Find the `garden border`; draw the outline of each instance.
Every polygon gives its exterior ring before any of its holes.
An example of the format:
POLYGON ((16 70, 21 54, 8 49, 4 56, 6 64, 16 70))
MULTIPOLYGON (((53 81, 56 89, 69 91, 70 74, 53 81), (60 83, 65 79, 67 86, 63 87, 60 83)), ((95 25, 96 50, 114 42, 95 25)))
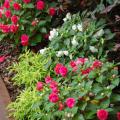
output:
POLYGON ((0 120, 14 120, 11 118, 6 117, 8 116, 8 112, 6 108, 11 101, 9 94, 5 85, 2 79, 0 77, 0 120))

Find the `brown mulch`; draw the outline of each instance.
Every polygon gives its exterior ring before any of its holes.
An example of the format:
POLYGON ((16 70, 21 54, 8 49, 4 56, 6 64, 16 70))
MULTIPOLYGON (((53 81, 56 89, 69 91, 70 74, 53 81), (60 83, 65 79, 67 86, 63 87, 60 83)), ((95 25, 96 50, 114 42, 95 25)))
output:
POLYGON ((20 90, 18 86, 13 85, 13 81, 12 83, 11 79, 14 74, 15 73, 10 73, 8 69, 7 69, 11 64, 12 66, 13 62, 17 62, 20 52, 19 49, 15 48, 14 47, 11 41, 5 40, 3 41, 1 41, 0 44, 0 56, 6 56, 4 61, 1 63, 0 64, 0 77, 4 82, 6 86, 10 96, 11 100, 14 101, 20 92, 20 90))

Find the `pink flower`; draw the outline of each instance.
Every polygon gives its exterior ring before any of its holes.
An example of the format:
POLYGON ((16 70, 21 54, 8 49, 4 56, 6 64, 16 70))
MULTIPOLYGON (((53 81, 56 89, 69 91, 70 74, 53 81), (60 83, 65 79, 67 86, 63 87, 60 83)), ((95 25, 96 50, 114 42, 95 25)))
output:
POLYGON ((60 69, 63 65, 64 64, 59 63, 55 66, 54 70, 57 75, 61 73, 59 71, 60 69))
POLYGON ((94 68, 98 68, 102 66, 102 62, 98 60, 96 60, 95 62, 94 60, 92 67, 94 68))
POLYGON ((56 12, 55 8, 50 7, 52 8, 49 9, 49 14, 50 16, 54 16, 56 12))
POLYGON ((66 100, 66 104, 68 108, 73 108, 75 104, 75 99, 73 98, 69 98, 66 100))
POLYGON ((21 8, 20 4, 16 2, 13 4, 13 8, 16 10, 20 10, 21 8))
POLYGON ((6 10, 5 14, 6 18, 10 18, 11 16, 12 15, 10 10, 6 10))
POLYGON ((36 21, 38 20, 33 20, 35 21, 32 21, 31 25, 34 26, 36 26, 38 22, 36 21))
POLYGON ((70 64, 70 65, 72 68, 76 67, 76 65, 75 61, 71 61, 70 64))
POLYGON ((55 103, 59 101, 59 97, 58 94, 54 93, 51 93, 49 96, 49 101, 53 103, 55 103))
POLYGON ((46 78, 45 76, 45 81, 47 84, 51 83, 53 79, 49 76, 47 76, 46 78))
POLYGON ((55 81, 51 81, 50 84, 50 88, 52 89, 58 87, 58 83, 55 81))
POLYGON ((120 112, 118 112, 117 115, 117 120, 120 120, 120 112))
POLYGON ((76 65, 80 65, 79 64, 83 65, 88 59, 89 58, 78 58, 76 61, 76 65))
POLYGON ((68 71, 67 67, 63 66, 61 68, 60 66, 59 72, 61 76, 65 77, 67 75, 68 71))
POLYGON ((107 120, 108 116, 108 112, 106 110, 102 109, 97 111, 97 116, 99 120, 107 120))
POLYGON ((9 0, 5 0, 5 3, 4 1, 3 7, 7 8, 8 10, 10 7, 10 5, 9 0))
POLYGON ((42 82, 38 82, 36 86, 36 88, 38 91, 42 91, 43 89, 43 83, 42 82))
POLYGON ((54 88, 50 88, 52 89, 52 93, 54 93, 58 94, 59 93, 59 89, 56 87, 52 87, 54 88))
POLYGON ((16 33, 17 32, 19 27, 16 25, 12 24, 10 27, 10 31, 14 33, 16 33))
POLYGON ((64 109, 64 105, 61 101, 59 104, 59 111, 62 111, 64 109))
POLYGON ((23 2, 27 4, 31 2, 31 0, 23 0, 23 2))
POLYGON ((6 57, 4 56, 0 56, 0 63, 4 62, 6 57))
POLYGON ((18 20, 18 16, 14 15, 11 17, 11 20, 13 24, 17 24, 18 20))
POLYGON ((3 33, 9 33, 10 31, 10 26, 8 25, 2 25, 1 28, 3 33))
POLYGON ((0 12, 0 18, 2 18, 2 12, 0 12))
POLYGON ((45 3, 44 2, 40 0, 40 1, 37 2, 37 4, 36 8, 39 10, 43 10, 45 6, 45 3))
POLYGON ((24 33, 21 37, 21 44, 24 46, 28 46, 29 36, 25 34, 24 33))

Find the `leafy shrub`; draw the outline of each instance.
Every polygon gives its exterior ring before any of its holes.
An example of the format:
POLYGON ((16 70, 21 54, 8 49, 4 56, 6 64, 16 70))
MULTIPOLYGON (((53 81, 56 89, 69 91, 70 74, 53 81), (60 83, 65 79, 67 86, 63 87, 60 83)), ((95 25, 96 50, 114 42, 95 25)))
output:
POLYGON ((26 95, 24 94, 28 92, 26 92, 21 94, 21 95, 16 102, 12 104, 10 108, 15 112, 12 113, 15 118, 20 120, 24 119, 29 120, 27 119, 33 120, 37 119, 46 120, 58 120, 65 119, 78 120, 78 119, 82 120, 97 119, 96 116, 97 110, 105 109, 107 111, 111 113, 114 109, 115 108, 110 105, 120 100, 119 94, 118 96, 117 94, 115 99, 113 99, 114 94, 112 90, 118 85, 120 81, 118 76, 118 72, 115 66, 115 64, 107 62, 103 60, 96 60, 92 58, 79 58, 77 59, 69 62, 71 63, 67 65, 66 66, 61 63, 59 63, 55 66, 54 70, 55 74, 52 73, 50 77, 49 73, 45 78, 45 82, 38 82, 36 86, 37 91, 32 93, 30 92, 28 97, 32 97, 27 99, 26 95), (26 105, 21 105, 25 102, 26 105), (18 105, 19 107, 21 109, 18 109, 18 105), (21 116, 19 114, 23 113, 21 116), (24 113, 24 118, 23 116, 24 113))
POLYGON ((16 84, 20 86, 21 85, 25 85, 27 87, 34 86, 37 81, 42 80, 45 75, 47 72, 47 66, 48 68, 47 64, 49 60, 50 59, 46 57, 45 59, 42 55, 33 53, 28 51, 26 52, 25 53, 20 55, 19 62, 17 63, 12 63, 14 64, 10 67, 10 71, 12 71, 16 73, 14 77, 12 79, 15 83, 16 84))
POLYGON ((105 29, 105 24, 104 20, 97 21, 97 20, 90 18, 84 15, 84 12, 81 16, 78 14, 71 15, 69 12, 66 16, 66 18, 62 19, 65 21, 63 25, 59 28, 58 29, 54 29, 51 31, 50 32, 49 40, 51 41, 49 47, 53 48, 56 52, 56 57, 69 56, 71 59, 73 55, 75 57, 81 56, 85 56, 92 55, 98 57, 98 58, 106 54, 106 50, 111 50, 114 42, 109 41, 113 38, 114 34, 111 33, 109 29, 105 29))
POLYGON ((14 1, 5 1, 1 8, 0 13, 0 40, 4 39, 2 38, 7 38, 15 41, 15 45, 16 44, 20 43, 20 39, 23 46, 30 45, 35 45, 43 40, 46 34, 48 34, 48 31, 50 27, 51 17, 55 14, 56 10, 57 1, 53 1, 49 0, 41 1, 27 0, 29 1, 23 0, 18 0, 14 1), (28 36, 28 39, 25 39, 21 40, 21 36, 24 35, 24 34, 28 36), (23 42, 27 42, 27 44, 23 44, 23 42))

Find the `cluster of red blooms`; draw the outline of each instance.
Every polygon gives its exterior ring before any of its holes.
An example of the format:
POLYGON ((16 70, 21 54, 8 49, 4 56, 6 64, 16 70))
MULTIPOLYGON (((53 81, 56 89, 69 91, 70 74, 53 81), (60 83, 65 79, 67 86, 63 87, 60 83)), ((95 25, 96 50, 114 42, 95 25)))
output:
MULTIPOLYGON (((36 86, 36 88, 38 91, 42 91, 44 87, 44 83, 45 84, 49 85, 49 87, 51 90, 51 92, 48 98, 50 102, 54 103, 58 103, 59 107, 59 110, 62 111, 65 107, 66 106, 71 109, 72 108, 74 107, 76 102, 75 98, 73 98, 71 97, 66 99, 65 103, 64 103, 60 100, 59 93, 60 91, 58 87, 58 82, 54 81, 53 78, 50 77, 50 76, 46 76, 48 77, 45 77, 45 83, 41 82, 38 82, 36 86)), ((63 64, 59 63, 55 66, 54 71, 56 74, 57 75, 61 75, 62 77, 66 77, 68 72, 67 66, 66 68, 63 64)), ((86 58, 79 58, 75 61, 71 61, 70 64, 70 65, 73 69, 75 68, 77 70, 75 67, 77 67, 79 65, 84 65, 87 60, 88 62, 88 59, 86 58)), ((97 111, 97 116, 99 120, 107 120, 108 118, 108 111, 104 110, 105 109, 101 109, 97 111)), ((89 68, 92 68, 93 71, 95 68, 98 68, 102 66, 102 62, 98 60, 96 60, 91 64, 93 65, 89 68)), ((85 75, 89 73, 90 71, 88 73, 88 70, 84 70, 85 72, 82 71, 83 76, 85 73, 85 75)), ((118 112, 117 115, 117 119, 120 120, 120 112, 118 112)))
MULTIPOLYGON (((15 15, 12 15, 12 13, 10 9, 11 5, 10 7, 10 2, 9 0, 5 0, 5 1, 2 7, 0 7, 0 20, 3 16, 3 15, 8 19, 12 20, 11 21, 11 24, 4 24, 0 23, 0 30, 4 33, 15 33, 17 32, 19 28, 19 23, 18 25, 19 20, 19 16, 15 15)), ((44 1, 43 0, 39 0, 37 1, 35 6, 37 10, 44 10, 46 5, 44 1)), ((28 44, 28 37, 29 39, 28 35, 27 37, 24 35, 22 35, 21 38, 21 43, 23 46, 27 46, 28 44)), ((21 4, 17 3, 19 2, 14 2, 13 5, 14 6, 12 6, 15 11, 19 11, 21 8, 21 4)), ((56 12, 55 8, 51 7, 50 9, 49 7, 49 13, 47 13, 51 16, 54 16, 56 12)), ((31 25, 34 26, 36 26, 38 21, 37 20, 33 20, 35 21, 32 21, 31 25)), ((32 1, 30 0, 21 0, 25 3, 23 4, 28 4, 32 1)))
MULTIPOLYGON (((96 68, 98 68, 102 66, 102 62, 98 60, 95 60, 92 65, 92 66, 84 70, 81 70, 82 75, 86 75, 90 73, 90 72, 96 68)), ((70 65, 73 69, 73 72, 77 71, 78 67, 78 65, 85 65, 83 64, 89 60, 86 58, 79 58, 75 61, 71 61, 70 64, 70 65)))
MULTIPOLYGON (((58 93, 59 95, 58 83, 55 81, 49 76, 48 75, 45 79, 45 83, 49 85, 49 87, 51 90, 52 91, 50 95, 49 96, 49 101, 53 103, 57 103, 58 101, 59 105, 59 109, 60 111, 64 109, 65 106, 66 105, 61 102, 58 93)), ((68 108, 73 108, 75 104, 75 99, 73 98, 69 98, 65 100, 67 101, 65 102, 68 108)), ((38 82, 36 87, 38 91, 42 91, 43 89, 44 83, 42 82, 38 82)))
MULTIPOLYGON (((108 120, 108 116, 109 114, 107 110, 101 109, 97 111, 97 116, 99 120, 108 120)), ((117 115, 117 120, 120 120, 120 112, 118 112, 117 115)))

